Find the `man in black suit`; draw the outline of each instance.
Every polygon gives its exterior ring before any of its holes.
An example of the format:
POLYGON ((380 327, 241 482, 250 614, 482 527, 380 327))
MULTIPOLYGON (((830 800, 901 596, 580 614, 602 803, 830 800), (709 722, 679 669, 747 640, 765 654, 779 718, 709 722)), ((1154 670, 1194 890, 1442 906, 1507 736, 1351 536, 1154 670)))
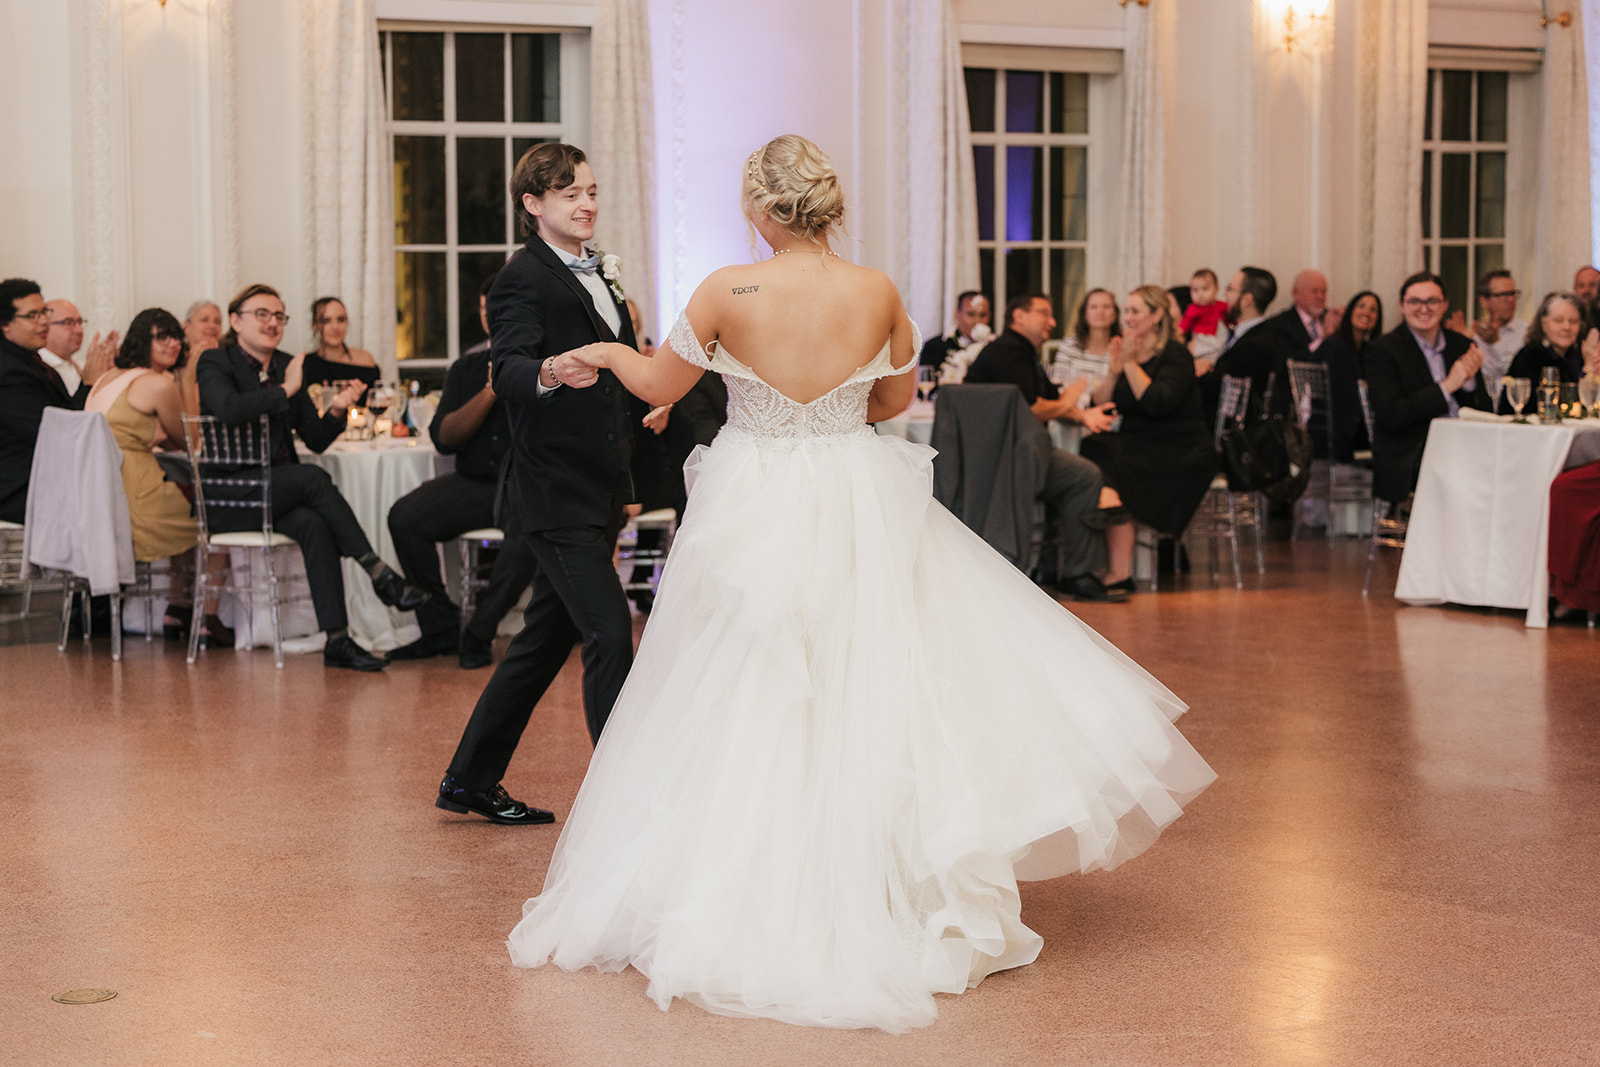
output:
MULTIPOLYGON (((276 291, 258 283, 243 290, 228 304, 230 330, 220 347, 200 355, 196 370, 202 412, 230 425, 254 425, 262 415, 268 415, 273 529, 295 540, 301 548, 317 622, 326 635, 324 666, 367 671, 382 670, 388 661, 361 648, 348 633, 340 557, 353 558, 370 575, 374 590, 384 603, 403 611, 417 610, 428 595, 405 582, 377 556, 355 516, 325 470, 298 462, 290 432, 291 428, 312 451, 322 452, 338 438, 346 423, 345 413, 366 388, 363 382, 348 382, 321 416, 303 387, 303 354, 292 356, 275 348, 288 318, 276 291)), ((243 531, 261 528, 260 508, 207 507, 208 522, 212 531, 243 531)), ((249 499, 259 491, 253 486, 239 486, 237 500, 249 499)))
POLYGON ((1265 326, 1279 338, 1281 352, 1285 360, 1316 361, 1315 355, 1325 337, 1337 327, 1337 313, 1330 315, 1327 305, 1328 281, 1319 271, 1307 269, 1296 275, 1291 287, 1291 307, 1267 320, 1265 326))
POLYGON ((1248 266, 1238 269, 1225 288, 1225 299, 1229 306, 1228 319, 1233 328, 1226 346, 1213 365, 1208 360, 1198 360, 1195 367, 1208 420, 1214 421, 1223 376, 1250 378, 1254 410, 1262 404, 1269 375, 1277 374, 1274 392, 1287 395, 1287 368, 1280 336, 1267 327, 1266 312, 1277 295, 1277 284, 1273 275, 1264 269, 1248 266))
POLYGON ((964 291, 957 298, 957 309, 954 320, 954 331, 946 336, 932 338, 925 342, 919 357, 919 364, 937 370, 952 353, 969 347, 977 339, 974 335, 979 326, 988 327, 991 315, 988 300, 979 291, 964 291))
POLYGON ((110 366, 115 353, 115 339, 91 345, 77 394, 69 392, 58 375, 38 354, 47 341, 50 315, 37 284, 27 279, 11 278, 0 283, 0 520, 23 524, 32 462, 44 409, 54 407, 81 410, 90 387, 110 366))
POLYGON ((1442 416, 1456 417, 1463 406, 1490 411, 1490 397, 1479 372, 1483 355, 1468 337, 1441 327, 1447 296, 1442 278, 1426 271, 1407 277, 1399 293, 1404 323, 1369 346, 1365 358, 1369 395, 1375 429, 1373 443, 1374 497, 1391 502, 1402 502, 1415 490, 1431 420, 1442 416))
MULTIPOLYGON (((442 400, 428 430, 440 454, 455 454, 455 470, 425 483, 393 504, 387 520, 399 563, 408 580, 430 594, 430 600, 416 611, 422 637, 390 652, 390 660, 408 660, 455 653, 462 669, 475 669, 492 663, 492 643, 499 624, 532 580, 537 566, 525 540, 509 529, 494 561, 489 585, 463 629, 459 609, 449 598, 441 577, 438 545, 475 529, 497 526, 505 518, 497 508, 498 490, 511 441, 506 405, 500 402, 489 382, 490 343, 486 340, 461 355, 448 371, 442 400)), ((486 279, 479 296, 479 318, 487 334, 487 294, 495 278, 486 279)))
POLYGON ((568 144, 540 144, 526 152, 516 166, 510 189, 526 244, 501 270, 488 296, 493 388, 509 410, 512 443, 507 505, 539 566, 523 630, 516 636, 477 703, 439 790, 437 807, 511 825, 553 822, 553 814, 515 801, 500 784, 533 709, 561 669, 575 641, 582 641, 584 706, 591 738, 597 742, 632 662, 632 627, 628 604, 611 559, 624 508, 633 496, 629 470, 633 433, 628 394, 611 372, 594 368, 570 352, 587 344, 618 341, 638 347, 609 258, 584 252, 583 243, 592 239, 597 208, 595 177, 582 151, 568 144))
MULTIPOLYGON (((1110 429, 1113 419, 1109 404, 1084 409, 1077 406, 1087 381, 1070 384, 1065 395, 1047 378, 1037 350, 1057 325, 1049 296, 1034 292, 1014 299, 1007 304, 1004 331, 982 349, 969 368, 965 380, 966 384, 1009 383, 1020 389, 1034 416, 1047 426, 1056 417, 1079 423, 1089 434, 1110 429)), ((1095 572, 1101 569, 1105 553, 1099 530, 1105 529, 1108 515, 1098 510, 1103 480, 1099 467, 1080 456, 1051 447, 1045 485, 1038 497, 1053 506, 1059 528, 1061 574, 1052 576, 1059 591, 1078 601, 1110 602, 1128 599, 1127 588, 1109 589, 1095 572)), ((1133 539, 1126 538, 1130 557, 1133 539)))

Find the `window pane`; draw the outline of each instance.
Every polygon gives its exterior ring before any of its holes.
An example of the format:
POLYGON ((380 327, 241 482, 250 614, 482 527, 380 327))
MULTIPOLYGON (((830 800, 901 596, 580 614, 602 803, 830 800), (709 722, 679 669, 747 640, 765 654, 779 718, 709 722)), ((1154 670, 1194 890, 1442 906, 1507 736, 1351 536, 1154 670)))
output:
POLYGON ((1058 72, 1050 74, 1051 117, 1050 133, 1088 134, 1088 93, 1089 79, 1087 74, 1058 72))
POLYGON ((1428 271, 1433 271, 1432 254, 1432 245, 1424 247, 1424 269, 1428 271))
POLYGON ((1050 253, 1051 292, 1055 307, 1055 312, 1058 325, 1051 337, 1061 337, 1068 326, 1068 320, 1081 300, 1085 291, 1086 255, 1082 249, 1053 249, 1050 253))
POLYGON ((1471 213, 1470 191, 1471 175, 1471 155, 1464 153, 1442 153, 1440 157, 1440 200, 1439 235, 1445 238, 1468 238, 1471 213))
POLYGON ((1432 190, 1433 180, 1434 153, 1425 151, 1422 168, 1422 208, 1421 212, 1422 222, 1422 234, 1425 239, 1432 237, 1433 221, 1432 190))
POLYGON ((1052 147, 1050 151, 1051 161, 1051 199, 1050 240, 1086 240, 1087 216, 1087 149, 1083 147, 1052 147))
POLYGON ((1507 72, 1479 72, 1478 126, 1477 137, 1483 141, 1504 142, 1507 138, 1507 99, 1508 77, 1507 72))
POLYGON ((980 282, 979 289, 984 293, 991 310, 991 327, 997 334, 1005 328, 1001 322, 1003 302, 997 303, 995 299, 995 253, 993 249, 980 249, 980 282))
POLYGON ((427 33, 397 32, 392 34, 394 97, 393 118, 397 120, 443 120, 443 33, 427 33))
POLYGON ((1464 246, 1441 246, 1439 258, 1440 265, 1438 272, 1445 282, 1449 304, 1448 313, 1466 307, 1468 295, 1473 291, 1468 271, 1468 248, 1464 246))
POLYGON ((460 121, 505 121, 504 86, 504 36, 500 34, 478 34, 456 33, 455 39, 456 117, 460 121))
POLYGON ((1007 131, 1012 132, 1036 133, 1042 132, 1044 75, 1038 72, 1008 71, 1006 75, 1006 89, 1007 131))
POLYGON ((996 129, 995 120, 995 69, 966 68, 964 72, 968 102, 970 127, 973 132, 992 132, 996 129))
POLYGON ((980 240, 991 241, 995 236, 995 148, 989 145, 975 145, 973 149, 980 240))
MULTIPOLYGON (((1044 291, 1043 262, 1043 249, 1012 249, 1007 252, 1005 257, 1006 279, 1006 301, 1027 292, 1044 291)), ((1004 301, 999 307, 1003 316, 1004 301)))
POLYGON ((458 352, 463 352, 487 338, 480 321, 479 308, 479 291, 483 282, 496 274, 505 261, 505 254, 498 252, 471 252, 458 255, 459 315, 458 352))
POLYGON ((1505 236, 1506 166, 1506 154, 1498 152, 1483 152, 1477 156, 1477 188, 1476 237, 1500 238, 1505 236))
POLYGON ((554 138, 528 137, 514 137, 512 141, 512 159, 513 167, 529 149, 538 144, 551 142, 554 138))
POLYGON ((1436 140, 1436 132, 1434 126, 1434 111, 1437 71, 1429 70, 1426 82, 1425 109, 1424 140, 1436 140))
POLYGON ((512 87, 513 120, 520 122, 560 122, 560 34, 513 34, 511 41, 513 78, 512 87))
POLYGON ((458 238, 459 244, 503 244, 506 240, 506 210, 509 197, 504 165, 504 138, 461 138, 457 139, 458 238))
POLYGON ((1470 71, 1443 71, 1441 77, 1442 112, 1441 119, 1441 139, 1448 141, 1465 141, 1471 139, 1471 95, 1473 76, 1470 71))
POLYGON ((396 257, 397 316, 398 320, 396 353, 398 359, 441 357, 447 355, 446 266, 444 253, 397 252, 396 257))
POLYGON ((436 136, 395 135, 394 140, 395 220, 397 244, 442 244, 445 240, 445 175, 444 138, 436 136))
POLYGON ((1504 269, 1504 246, 1499 244, 1481 244, 1476 247, 1475 254, 1475 262, 1472 278, 1481 279, 1488 271, 1504 269))
POLYGON ((1009 146, 1006 150, 1006 191, 1007 201, 1006 239, 1012 241, 1043 240, 1043 187, 1042 177, 1043 151, 1036 147, 1009 146))

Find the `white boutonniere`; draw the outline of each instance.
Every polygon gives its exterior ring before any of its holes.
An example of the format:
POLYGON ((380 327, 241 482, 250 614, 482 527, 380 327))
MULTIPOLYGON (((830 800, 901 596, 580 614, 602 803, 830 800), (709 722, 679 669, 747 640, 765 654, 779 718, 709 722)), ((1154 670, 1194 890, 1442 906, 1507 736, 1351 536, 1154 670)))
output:
POLYGON ((596 250, 601 258, 601 274, 608 283, 618 303, 625 302, 625 296, 619 282, 620 274, 620 257, 614 254, 596 250))

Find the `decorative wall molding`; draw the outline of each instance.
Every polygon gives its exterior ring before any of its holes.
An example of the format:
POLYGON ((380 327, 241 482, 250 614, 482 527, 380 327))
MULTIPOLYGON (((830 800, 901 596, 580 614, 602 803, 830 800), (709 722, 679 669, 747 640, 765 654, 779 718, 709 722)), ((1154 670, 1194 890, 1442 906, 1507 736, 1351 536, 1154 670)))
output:
POLYGON ((375 18, 384 21, 409 21, 443 23, 485 23, 511 27, 589 28, 595 23, 595 3, 519 2, 515 0, 375 0, 375 18))
POLYGON ((1125 47, 1126 33, 1122 30, 1087 29, 1008 24, 997 24, 964 22, 959 24, 959 39, 961 43, 1015 45, 1094 49, 1121 49, 1125 47))

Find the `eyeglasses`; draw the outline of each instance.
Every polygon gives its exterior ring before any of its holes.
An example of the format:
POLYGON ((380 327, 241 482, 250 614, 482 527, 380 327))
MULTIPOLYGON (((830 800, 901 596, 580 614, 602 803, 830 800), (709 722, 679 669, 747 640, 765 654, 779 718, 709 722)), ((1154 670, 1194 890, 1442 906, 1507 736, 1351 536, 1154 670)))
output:
POLYGON ((1438 309, 1445 306, 1446 300, 1439 298, 1407 298, 1402 302, 1407 308, 1418 309, 1438 309))
POLYGON ((273 312, 264 308, 257 308, 246 311, 240 311, 241 315, 246 314, 253 315, 257 321, 264 324, 275 320, 279 325, 286 324, 291 317, 283 312, 273 312))
POLYGON ((1519 289, 1511 289, 1513 290, 1497 291, 1488 293, 1486 299, 1495 299, 1520 296, 1522 291, 1519 289))
POLYGON ((48 316, 49 312, 45 309, 38 309, 30 312, 19 312, 13 317, 32 321, 36 321, 41 317, 48 316))
POLYGON ((58 320, 51 320, 50 326, 60 326, 69 328, 86 326, 89 321, 87 318, 69 318, 58 320))
POLYGON ((172 341, 177 342, 183 340, 182 335, 159 329, 153 332, 152 339, 155 341, 172 341))

